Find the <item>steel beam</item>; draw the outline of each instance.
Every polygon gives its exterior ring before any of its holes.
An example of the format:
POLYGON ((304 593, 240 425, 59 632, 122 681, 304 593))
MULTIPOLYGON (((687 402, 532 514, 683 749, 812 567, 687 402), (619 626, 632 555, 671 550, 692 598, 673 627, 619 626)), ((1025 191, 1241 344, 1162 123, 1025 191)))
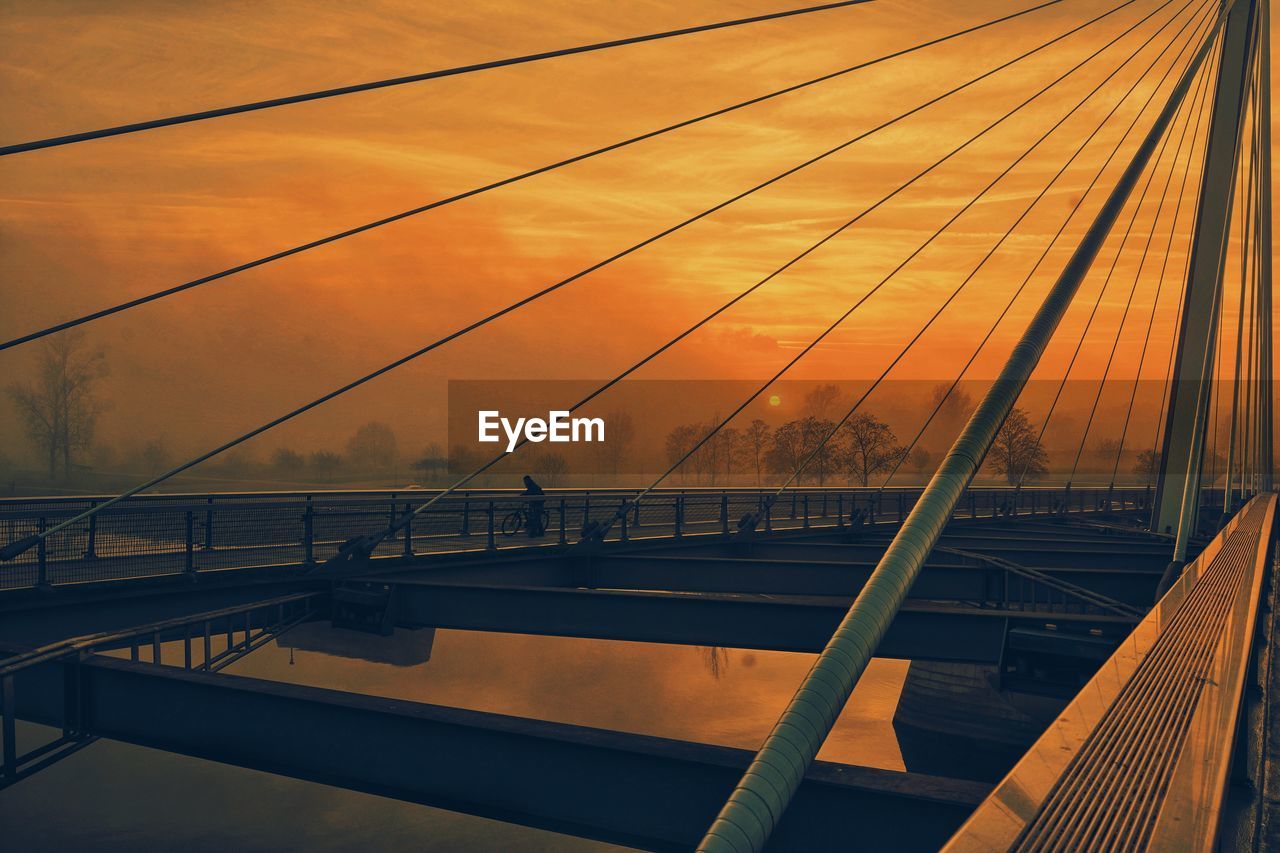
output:
POLYGON ((1173 534, 1192 523, 1198 494, 1205 429, 1209 409, 1207 399, 1215 366, 1213 356, 1216 340, 1216 319, 1229 232, 1248 80, 1252 61, 1250 47, 1257 0, 1236 0, 1229 13, 1223 33, 1215 96, 1204 161, 1188 279, 1184 297, 1162 445, 1160 469, 1152 515, 1152 529, 1173 534), (1191 504, 1184 509, 1185 495, 1191 495, 1191 504))
MULTIPOLYGON (((79 668, 87 733, 154 748, 349 789, 655 850, 690 850, 752 756, 749 751, 225 675, 211 675, 91 655, 79 668)), ((936 850, 991 789, 979 783, 820 762, 808 772, 788 819, 779 827, 776 849, 829 849, 853 835, 874 849, 936 850)), ((63 724, 66 664, 49 662, 22 673, 15 688, 20 718, 57 726, 63 724)))
MULTIPOLYGON (((404 627, 432 627, 601 639, 804 652, 819 652, 847 609, 852 596, 793 596, 737 594, 692 594, 671 592, 469 586, 401 581, 397 589, 398 624, 404 627)), ((1063 632, 1097 629, 1123 637, 1134 622, 1123 617, 983 609, 970 606, 917 602, 906 605, 897 615, 877 653, 880 657, 994 665, 1001 659, 1007 626, 1041 627, 1050 622, 1063 632)))
MULTIPOLYGON (((868 581, 875 563, 821 562, 810 560, 746 559, 727 557, 698 557, 639 555, 595 558, 592 567, 593 587, 605 589, 818 596, 848 596, 856 593, 868 581)), ((1032 581, 991 565, 943 564, 930 560, 908 593, 908 600, 986 602, 1000 602, 1004 596, 1030 595, 1032 581)), ((1148 607, 1168 555, 1144 569, 1057 569, 1044 572, 1056 579, 1134 606, 1148 607)))

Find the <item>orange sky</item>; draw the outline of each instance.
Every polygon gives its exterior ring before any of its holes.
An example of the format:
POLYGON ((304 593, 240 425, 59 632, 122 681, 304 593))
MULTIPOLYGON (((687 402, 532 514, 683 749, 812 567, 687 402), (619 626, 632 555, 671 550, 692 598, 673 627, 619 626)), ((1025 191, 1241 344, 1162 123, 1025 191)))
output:
MULTIPOLYGON (((1028 5, 1023 2, 877 2, 863 6, 641 46, 431 82, 0 159, 0 338, 32 329, 882 54, 1028 5)), ((1098 13, 1112 3, 1072 0, 1024 19, 382 229, 93 325, 93 340, 107 347, 112 368, 103 436, 169 435, 177 448, 193 450, 254 425, 773 175, 1098 13)), ((422 5, 402 0, 201 4, 61 2, 0 2, 0 141, 8 142, 783 8, 777 0, 702 3, 482 2, 422 5)), ((443 425, 444 381, 449 378, 607 377, 755 281, 1069 67, 1157 4, 1144 0, 1047 52, 916 116, 335 404, 290 429, 301 443, 338 442, 359 421, 382 416, 424 436, 443 425)), ((1121 61, 1114 48, 970 149, 656 363, 644 376, 754 378, 769 375, 903 258, 1121 61)), ((873 377, 971 268, 1153 56, 1150 49, 796 370, 796 378, 873 377)), ((948 378, 968 354, 1132 117, 1135 98, 900 368, 904 378, 948 378)), ((1099 376, 1135 267, 1127 254, 1103 303, 1078 376, 1099 376)), ((1059 252, 1001 328, 977 374, 994 372, 1065 256, 1059 252)), ((1039 375, 1060 375, 1102 278, 1087 281, 1039 375)), ((1145 325, 1145 308, 1122 335, 1121 375, 1132 377, 1145 325)), ((1151 346, 1166 354, 1174 301, 1166 289, 1151 346)), ((16 375, 30 364, 31 352, 0 353, 0 373, 16 375)), ((1163 356, 1150 358, 1144 376, 1163 376, 1163 356)), ((1147 306, 1156 278, 1140 283, 1138 303, 1147 306)), ((1180 2, 1139 30, 1145 38, 1180 2)), ((1182 237, 1169 264, 1180 270, 1182 237)), ((1149 211, 1134 226, 1145 235, 1149 211)), ((0 433, 14 434, 5 412, 0 433)))

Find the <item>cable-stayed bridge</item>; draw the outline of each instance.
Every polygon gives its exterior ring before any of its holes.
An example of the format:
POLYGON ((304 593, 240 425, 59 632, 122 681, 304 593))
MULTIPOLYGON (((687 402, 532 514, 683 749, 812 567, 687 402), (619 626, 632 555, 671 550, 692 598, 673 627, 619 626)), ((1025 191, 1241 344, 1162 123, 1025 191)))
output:
MULTIPOLYGON (((5 787, 17 784, 105 738, 645 849, 743 851, 861 846, 910 849, 1280 849, 1280 731, 1274 567, 1269 4, 1264 0, 1133 0, 1102 5, 1049 0, 878 56, 39 328, 0 341, 0 356, 163 300, 194 299, 204 286, 598 157, 640 156, 647 141, 805 90, 1041 19, 1026 49, 764 179, 488 313, 114 495, 0 501, 0 661, 5 787), (1034 132, 881 278, 859 283, 858 296, 669 459, 643 487, 550 490, 536 497, 482 485, 509 457, 499 451, 438 490, 158 494, 157 488, 242 445, 513 314, 832 157, 857 158, 860 143, 990 81, 1020 91, 941 155, 761 277, 563 408, 579 412, 802 263, 1014 123, 1034 132), (374 634, 430 628, 813 653, 817 659, 756 752, 230 675, 223 670, 305 625, 321 622, 374 634), (900 319, 902 338, 771 487, 684 488, 678 475, 765 396, 973 212, 1013 196, 1017 215, 963 260, 944 294, 900 319), (973 345, 966 359, 946 366, 944 388, 878 482, 849 488, 805 482, 932 330, 961 315, 973 345), (873 656, 913 662, 894 721, 914 742, 904 773, 815 760, 873 656), (1001 365, 925 485, 902 485, 899 469, 983 357, 1001 365), (1082 463, 1106 387, 1122 387, 1124 416, 1101 481, 1087 481, 1082 463), (1035 449, 1067 408, 1084 423, 1069 475, 1051 484, 1037 470, 1035 449), (1069 353, 1041 424, 1009 431, 1051 344, 1069 353), (1037 248, 1026 274, 995 283, 983 273, 1028 240, 1037 248), (1120 474, 1126 446, 1153 450, 1149 479, 1136 485, 1120 474), (1092 360, 1103 374, 1083 406, 1068 402, 1067 383, 1092 360), (1156 436, 1143 438, 1141 379, 1158 377, 1156 436), (17 736, 19 720, 53 728, 35 747, 17 736), (1029 85, 1021 72, 1033 61, 1053 61, 1054 74, 1029 85), (1007 485, 974 481, 998 453, 1007 485), (1117 304, 1122 312, 1110 337, 1088 336, 1117 304), (1010 187, 1035 165, 1046 179, 1031 190, 1010 187), (1028 225, 1034 216, 1052 221, 1042 240, 1028 225), (546 535, 522 536, 536 512, 546 535)), ((205 123, 209 132, 238 115, 333 99, 332 109, 369 91, 619 50, 811 15, 856 20, 862 0, 704 24, 0 146, 0 157, 39 158, 56 149, 205 123)))

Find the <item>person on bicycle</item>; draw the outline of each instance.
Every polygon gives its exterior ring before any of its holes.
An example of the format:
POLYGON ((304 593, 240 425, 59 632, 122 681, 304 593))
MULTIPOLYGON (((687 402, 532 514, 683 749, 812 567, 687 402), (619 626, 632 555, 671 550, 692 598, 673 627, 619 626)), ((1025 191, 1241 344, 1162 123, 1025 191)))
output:
POLYGON ((544 501, 540 498, 544 493, 543 489, 533 480, 531 476, 525 475, 523 479, 525 490, 521 495, 532 498, 526 502, 526 532, 530 538, 538 538, 545 535, 544 520, 544 501))

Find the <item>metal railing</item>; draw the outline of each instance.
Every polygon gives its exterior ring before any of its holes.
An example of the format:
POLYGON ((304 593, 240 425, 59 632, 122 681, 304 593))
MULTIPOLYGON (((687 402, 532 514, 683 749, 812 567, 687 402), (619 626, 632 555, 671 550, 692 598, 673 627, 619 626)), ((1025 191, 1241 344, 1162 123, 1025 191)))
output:
MULTIPOLYGON (((270 566, 310 566, 330 558, 350 537, 383 531, 392 520, 435 496, 434 490, 395 491, 184 494, 139 496, 56 534, 0 568, 0 589, 7 589, 270 566)), ((766 532, 901 521, 911 510, 921 490, 917 487, 887 488, 796 488, 766 507, 771 490, 750 488, 696 488, 659 490, 628 510, 609 535, 612 540, 729 534, 744 514, 766 509, 759 529, 766 532)), ((546 530, 541 537, 528 536, 529 499, 514 490, 478 490, 452 494, 379 546, 374 556, 406 556, 572 542, 590 522, 608 520, 637 493, 633 489, 549 490, 542 498, 546 530)), ((957 518, 1096 513, 1147 508, 1151 496, 1148 488, 1023 488, 973 488, 957 508, 957 518)), ((95 498, 56 498, 0 500, 0 541, 12 541, 46 529, 94 504, 95 498)))
POLYGON ((16 722, 16 676, 30 667, 54 661, 69 661, 76 664, 87 654, 128 650, 130 660, 140 661, 146 648, 150 663, 157 665, 179 665, 188 670, 219 671, 320 611, 321 600, 330 594, 326 591, 298 593, 170 619, 138 627, 66 639, 0 659, 0 790, 83 748, 97 738, 84 732, 82 727, 84 699, 76 665, 69 671, 64 683, 66 714, 59 736, 24 753, 18 753, 16 722), (180 664, 165 663, 164 642, 181 641, 183 650, 180 664))
POLYGON ((949 842, 946 851, 1117 849, 1209 850, 1215 847, 1234 757, 1265 580, 1273 559, 1276 496, 1271 494, 1255 497, 1206 548, 1030 750, 949 842))

